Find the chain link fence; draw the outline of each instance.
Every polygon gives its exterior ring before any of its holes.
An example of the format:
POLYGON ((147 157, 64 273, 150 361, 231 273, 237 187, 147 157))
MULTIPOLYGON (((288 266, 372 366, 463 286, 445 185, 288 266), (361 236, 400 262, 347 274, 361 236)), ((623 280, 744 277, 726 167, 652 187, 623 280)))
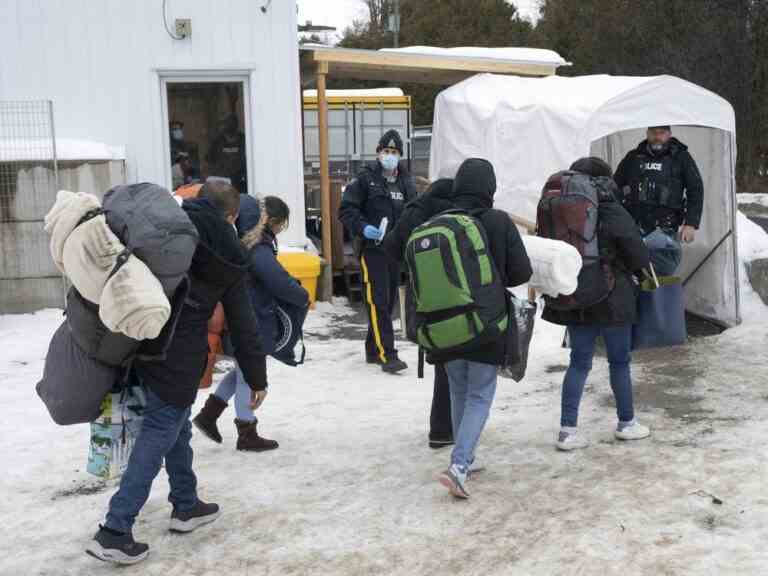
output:
POLYGON ((0 101, 0 313, 23 312, 46 306, 62 305, 64 287, 60 274, 53 263, 48 248, 48 239, 43 229, 44 217, 53 204, 58 187, 58 171, 52 101, 0 101))

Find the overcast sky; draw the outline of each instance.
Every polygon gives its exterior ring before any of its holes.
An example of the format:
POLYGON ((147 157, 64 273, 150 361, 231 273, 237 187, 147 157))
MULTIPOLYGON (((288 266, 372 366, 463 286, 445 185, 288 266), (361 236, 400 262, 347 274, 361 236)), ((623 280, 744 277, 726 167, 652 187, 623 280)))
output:
MULTIPOLYGON (((327 25, 337 27, 339 35, 356 19, 361 20, 367 18, 367 11, 362 0, 298 0, 299 11, 298 20, 301 25, 310 19, 315 25, 327 25)), ((534 19, 538 13, 538 0, 512 0, 522 15, 534 19)))

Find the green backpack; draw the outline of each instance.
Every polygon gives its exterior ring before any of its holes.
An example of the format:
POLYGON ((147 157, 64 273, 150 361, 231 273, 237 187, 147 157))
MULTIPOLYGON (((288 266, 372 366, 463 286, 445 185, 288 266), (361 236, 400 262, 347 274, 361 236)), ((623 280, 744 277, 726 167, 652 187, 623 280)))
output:
POLYGON ((427 350, 452 353, 470 350, 499 338, 505 333, 508 325, 507 294, 488 249, 488 240, 482 224, 468 213, 456 210, 442 213, 414 230, 407 241, 405 256, 410 275, 411 303, 411 317, 407 324, 408 338, 427 350))

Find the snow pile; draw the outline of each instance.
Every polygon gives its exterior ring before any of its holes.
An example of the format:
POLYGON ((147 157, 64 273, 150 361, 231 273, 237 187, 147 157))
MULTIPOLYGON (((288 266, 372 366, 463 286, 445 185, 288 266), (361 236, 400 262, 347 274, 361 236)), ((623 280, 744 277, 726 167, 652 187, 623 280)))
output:
POLYGON ((737 196, 737 200, 739 204, 756 204, 761 206, 768 207, 768 194, 758 193, 753 194, 751 193, 738 193, 737 196))
MULTIPOLYGON (((334 97, 345 98, 376 97, 400 97, 404 96, 403 90, 399 88, 377 88, 375 89, 353 89, 331 90, 326 90, 326 97, 330 98, 334 97)), ((305 98, 317 98, 317 89, 310 89, 304 90, 303 94, 305 98)))
POLYGON ((444 48, 425 46, 412 46, 394 49, 388 48, 379 50, 383 52, 389 52, 460 58, 472 58, 503 61, 511 63, 518 63, 539 64, 559 66, 567 66, 572 65, 555 51, 544 49, 520 47, 491 48, 481 47, 466 47, 444 48))
POLYGON ((748 267, 754 260, 768 258, 768 233, 739 211, 737 216, 738 242, 738 251, 740 262, 739 272, 741 315, 745 323, 761 322, 768 319, 768 309, 753 288, 749 280, 748 267))
MULTIPOLYGON (((114 146, 94 141, 63 138, 56 138, 56 157, 58 161, 83 161, 87 160, 96 161, 123 160, 127 157, 125 148, 121 146, 114 146)), ((0 139, 0 162, 42 161, 51 159, 53 152, 50 139, 0 139)))

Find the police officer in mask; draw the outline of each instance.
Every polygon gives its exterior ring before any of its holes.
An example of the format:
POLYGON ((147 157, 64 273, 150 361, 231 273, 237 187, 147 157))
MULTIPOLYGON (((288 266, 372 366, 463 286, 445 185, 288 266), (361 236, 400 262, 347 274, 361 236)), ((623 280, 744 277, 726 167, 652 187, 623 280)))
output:
POLYGON ((647 129, 647 138, 634 150, 628 153, 617 169, 614 178, 618 186, 621 201, 634 218, 641 230, 651 254, 651 260, 659 275, 673 275, 678 268, 681 258, 681 242, 693 243, 701 221, 703 206, 703 183, 698 167, 684 144, 672 136, 671 126, 654 126, 647 129))
POLYGON ((392 229, 400 217, 405 204, 417 196, 413 181, 400 162, 403 152, 403 143, 398 131, 390 130, 381 137, 377 147, 378 161, 363 169, 353 181, 345 188, 339 210, 339 218, 358 245, 363 279, 363 296, 367 306, 369 325, 365 348, 367 363, 380 365, 383 371, 392 374, 408 369, 406 363, 399 359, 395 347, 393 326, 391 317, 396 299, 400 275, 400 263, 389 258, 380 245, 386 232, 382 223, 387 219, 387 229, 392 229))

